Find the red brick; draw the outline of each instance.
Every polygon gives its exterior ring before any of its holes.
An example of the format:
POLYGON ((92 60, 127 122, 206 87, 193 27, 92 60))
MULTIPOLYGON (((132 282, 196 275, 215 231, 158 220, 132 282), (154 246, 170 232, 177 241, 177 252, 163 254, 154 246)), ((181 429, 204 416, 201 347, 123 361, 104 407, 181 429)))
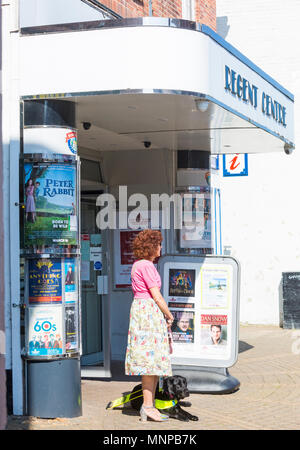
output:
MULTIPOLYGON (((128 17, 149 16, 149 0, 112 0, 102 0, 101 3, 114 11, 123 17, 128 17)), ((210 27, 216 31, 216 0, 195 0, 195 20, 210 27)), ((153 16, 161 17, 182 18, 182 5, 180 0, 152 0, 152 10, 153 16)))

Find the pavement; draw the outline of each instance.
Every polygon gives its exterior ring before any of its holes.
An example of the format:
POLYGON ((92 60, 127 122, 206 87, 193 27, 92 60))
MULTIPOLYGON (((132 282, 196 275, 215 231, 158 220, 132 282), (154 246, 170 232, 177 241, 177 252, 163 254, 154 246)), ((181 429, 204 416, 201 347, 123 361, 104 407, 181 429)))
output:
POLYGON ((127 406, 120 407, 110 410, 105 409, 108 402, 130 392, 133 387, 139 383, 139 378, 125 376, 123 362, 112 362, 112 379, 82 379, 82 416, 74 418, 43 419, 25 416, 8 416, 7 430, 156 430, 164 431, 203 430, 300 430, 300 330, 283 329, 276 326, 250 325, 241 325, 239 335, 239 351, 237 363, 229 369, 229 373, 240 381, 240 388, 233 393, 220 395, 192 393, 188 399, 193 405, 185 409, 200 418, 198 422, 182 422, 172 418, 166 423, 147 422, 142 424, 137 412, 127 406))

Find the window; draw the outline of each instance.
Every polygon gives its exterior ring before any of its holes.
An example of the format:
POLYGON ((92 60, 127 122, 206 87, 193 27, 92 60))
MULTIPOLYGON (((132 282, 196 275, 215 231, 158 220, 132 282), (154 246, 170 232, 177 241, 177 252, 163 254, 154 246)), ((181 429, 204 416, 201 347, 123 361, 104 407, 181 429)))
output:
POLYGON ((95 0, 20 0, 20 27, 23 28, 29 27, 51 25, 91 21, 110 19, 114 19, 117 15, 112 13, 108 8, 103 7, 95 0))

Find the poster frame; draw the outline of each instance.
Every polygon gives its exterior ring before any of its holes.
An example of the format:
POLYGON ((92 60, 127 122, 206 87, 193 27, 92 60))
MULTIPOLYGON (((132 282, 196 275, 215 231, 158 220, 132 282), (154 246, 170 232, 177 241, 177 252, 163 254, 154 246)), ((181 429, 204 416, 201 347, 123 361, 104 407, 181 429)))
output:
MULTIPOLYGON (((223 267, 227 265, 232 268, 232 278, 231 301, 230 313, 231 315, 231 338, 229 343, 230 347, 229 356, 223 358, 214 358, 213 355, 199 355, 199 357, 192 355, 186 355, 188 350, 185 352, 185 356, 171 356, 171 363, 177 367, 182 366, 214 367, 225 368, 231 367, 236 363, 238 355, 239 316, 240 280, 240 264, 236 259, 230 256, 208 255, 202 256, 190 255, 166 254, 159 259, 158 268, 162 281, 161 293, 168 304, 168 282, 169 272, 165 276, 165 270, 172 268, 172 264, 182 263, 189 264, 188 269, 193 269, 193 267, 201 267, 218 266, 223 267)), ((195 305, 194 312, 198 311, 202 308, 197 305, 194 297, 192 301, 195 305)), ((197 314, 194 315, 196 320, 197 314)), ((196 331, 196 323, 194 325, 196 331)))
POLYGON ((32 254, 28 257, 26 254, 24 272, 26 274, 25 279, 24 293, 25 301, 25 345, 23 357, 26 359, 37 360, 47 360, 60 359, 73 357, 77 357, 82 353, 81 338, 81 300, 80 277, 80 255, 78 252, 77 255, 72 254, 68 255, 57 254, 53 255, 47 254, 32 254), (41 309, 49 309, 54 308, 61 311, 62 329, 62 353, 50 355, 29 355, 29 310, 34 308, 41 309), (42 260, 44 259, 49 260, 55 259, 60 260, 62 277, 61 290, 62 301, 58 304, 46 303, 29 303, 29 260, 42 260), (77 349, 73 351, 67 351, 66 346, 66 313, 65 309, 68 307, 74 307, 75 311, 77 332, 77 349), (71 302, 66 302, 65 293, 65 279, 66 277, 65 268, 67 264, 66 260, 69 260, 73 258, 76 269, 76 300, 71 302))
POLYGON ((121 286, 117 284, 117 273, 119 269, 121 256, 120 249, 120 232, 140 232, 144 229, 150 228, 154 230, 159 230, 161 233, 163 238, 162 247, 162 255, 166 254, 167 245, 165 229, 161 227, 162 219, 162 210, 159 210, 160 226, 159 228, 155 228, 151 227, 150 216, 151 218, 151 212, 147 210, 149 223, 148 227, 142 227, 137 229, 127 228, 118 228, 112 231, 112 266, 113 270, 112 285, 112 290, 118 292, 127 292, 132 291, 131 284, 121 286))
MULTIPOLYGON (((38 153, 36 154, 23 154, 20 160, 21 160, 23 191, 23 196, 25 199, 25 174, 24 172, 25 164, 34 164, 39 165, 47 164, 55 166, 60 165, 75 166, 75 175, 76 179, 75 190, 76 228, 76 243, 71 243, 73 244, 55 242, 43 244, 41 248, 46 248, 45 252, 54 253, 63 253, 67 247, 69 253, 71 248, 71 252, 76 253, 78 248, 80 248, 80 188, 79 184, 80 176, 80 160, 78 155, 70 155, 50 153, 38 153)), ((25 204, 23 204, 22 215, 22 225, 21 240, 22 254, 29 254, 34 253, 35 245, 25 241, 25 204)))

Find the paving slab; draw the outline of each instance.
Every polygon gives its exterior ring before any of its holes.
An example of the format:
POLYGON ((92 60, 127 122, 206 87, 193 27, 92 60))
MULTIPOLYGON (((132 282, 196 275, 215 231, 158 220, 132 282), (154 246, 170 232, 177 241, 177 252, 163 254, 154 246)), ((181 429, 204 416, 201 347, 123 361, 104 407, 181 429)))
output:
POLYGON ((134 386, 140 382, 138 377, 129 377, 124 375, 124 362, 112 362, 112 379, 82 379, 82 388, 83 413, 81 417, 71 418, 44 419, 25 416, 8 416, 7 430, 158 430, 162 431, 205 430, 300 430, 300 330, 283 329, 276 326, 252 325, 241 325, 239 335, 239 353, 237 363, 229 369, 229 373, 240 381, 240 388, 234 393, 219 395, 192 393, 189 398, 193 405, 186 410, 200 418, 198 422, 182 422, 172 418, 166 423, 147 422, 142 424, 136 411, 127 406, 119 407, 112 410, 105 410, 108 402, 130 392, 134 386))

